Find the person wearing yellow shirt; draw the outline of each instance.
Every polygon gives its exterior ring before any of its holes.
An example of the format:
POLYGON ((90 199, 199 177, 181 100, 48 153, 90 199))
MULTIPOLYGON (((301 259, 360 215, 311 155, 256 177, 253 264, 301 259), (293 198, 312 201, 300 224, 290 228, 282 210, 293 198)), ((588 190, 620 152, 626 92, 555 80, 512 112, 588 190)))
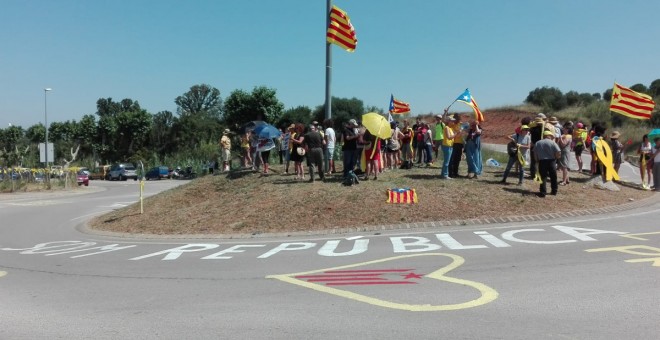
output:
POLYGON ((449 164, 451 159, 454 140, 456 133, 455 127, 456 123, 456 119, 452 116, 446 116, 446 125, 444 130, 444 134, 442 144, 443 158, 443 162, 440 179, 450 179, 449 174, 449 164))
POLYGON ((449 165, 448 174, 450 178, 455 178, 459 177, 458 173, 459 167, 464 149, 464 143, 465 132, 464 128, 461 123, 459 115, 455 115, 454 129, 455 135, 452 148, 452 153, 449 165))
POLYGON ((578 166, 578 172, 581 173, 583 168, 583 163, 581 155, 584 150, 584 143, 587 138, 587 131, 584 127, 584 123, 578 122, 576 125, 577 129, 573 130, 573 140, 575 144, 573 149, 578 166))

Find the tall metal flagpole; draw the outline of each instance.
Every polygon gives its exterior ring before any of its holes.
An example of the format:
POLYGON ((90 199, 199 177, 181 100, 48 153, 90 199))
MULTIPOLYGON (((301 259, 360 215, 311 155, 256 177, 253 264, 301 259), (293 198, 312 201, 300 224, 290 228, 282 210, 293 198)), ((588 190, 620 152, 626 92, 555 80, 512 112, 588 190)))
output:
MULTIPOLYGON (((325 119, 331 119, 331 73, 332 69, 331 62, 331 44, 326 40, 326 73, 325 96, 325 119)), ((326 24, 325 28, 326 32, 330 24, 330 13, 332 6, 332 0, 327 0, 326 20, 326 24)))

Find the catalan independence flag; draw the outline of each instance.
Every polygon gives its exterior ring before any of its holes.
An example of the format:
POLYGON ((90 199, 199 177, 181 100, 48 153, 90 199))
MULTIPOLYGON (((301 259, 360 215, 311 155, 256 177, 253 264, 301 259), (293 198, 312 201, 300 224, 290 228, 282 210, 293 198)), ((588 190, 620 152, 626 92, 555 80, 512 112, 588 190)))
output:
POLYGON ((354 28, 350 21, 350 19, 346 12, 333 5, 333 6, 329 14, 330 18, 327 33, 327 42, 335 44, 349 52, 353 52, 355 49, 357 44, 357 40, 354 28))
POLYGON ((469 89, 466 89, 456 100, 464 103, 473 108, 477 122, 482 123, 485 119, 483 114, 480 110, 477 103, 471 93, 469 89))
POLYGON ((649 95, 639 93, 615 83, 614 86, 610 106, 610 111, 618 113, 631 118, 640 119, 650 119, 655 105, 655 103, 649 95))
POLYGON ((418 203, 417 195, 415 189, 405 188, 393 188, 391 189, 387 189, 387 197, 388 195, 387 203, 400 203, 409 204, 418 203))
POLYGON ((389 112, 395 114, 402 114, 410 112, 410 107, 409 103, 408 103, 398 100, 391 95, 390 103, 389 108, 389 112))

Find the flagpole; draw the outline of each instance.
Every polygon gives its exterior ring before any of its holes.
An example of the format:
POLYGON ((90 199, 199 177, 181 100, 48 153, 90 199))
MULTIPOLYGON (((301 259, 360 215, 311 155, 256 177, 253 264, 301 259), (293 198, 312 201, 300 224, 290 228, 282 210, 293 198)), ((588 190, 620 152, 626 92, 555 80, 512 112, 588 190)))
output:
MULTIPOLYGON (((331 119, 331 73, 332 69, 331 50, 331 43, 326 41, 326 72, 325 95, 325 119, 331 119)), ((332 6, 332 0, 327 0, 326 21, 325 30, 328 30, 330 23, 330 13, 332 6)))

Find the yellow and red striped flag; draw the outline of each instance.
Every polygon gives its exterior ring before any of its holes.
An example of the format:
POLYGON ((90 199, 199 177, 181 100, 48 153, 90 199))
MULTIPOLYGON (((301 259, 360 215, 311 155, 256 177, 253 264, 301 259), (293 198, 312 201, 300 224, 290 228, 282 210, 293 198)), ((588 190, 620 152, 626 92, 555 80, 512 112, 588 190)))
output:
POLYGON ((329 26, 326 34, 328 43, 332 43, 337 45, 349 52, 353 52, 355 49, 357 44, 357 40, 354 28, 350 21, 350 19, 346 12, 333 5, 332 9, 329 14, 330 18, 329 26))
POLYGON ((614 86, 610 106, 610 111, 618 113, 631 118, 640 119, 650 119, 655 105, 655 103, 649 95, 639 93, 615 83, 614 86))

